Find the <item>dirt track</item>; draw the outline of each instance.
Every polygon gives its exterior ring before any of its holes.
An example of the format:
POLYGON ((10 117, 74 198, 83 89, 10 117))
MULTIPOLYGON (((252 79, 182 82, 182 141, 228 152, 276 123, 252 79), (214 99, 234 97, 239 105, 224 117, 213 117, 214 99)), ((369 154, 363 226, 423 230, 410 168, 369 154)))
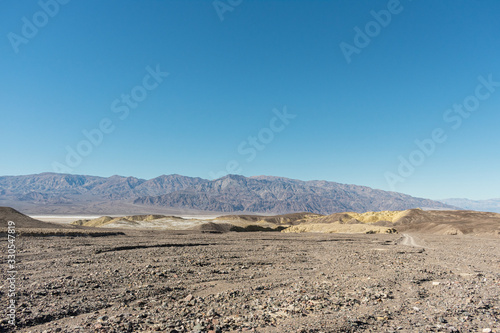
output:
MULTIPOLYGON (((248 233, 207 234, 183 232, 127 232, 127 236, 93 237, 19 237, 19 252, 18 283, 19 293, 17 313, 19 332, 123 332, 146 331, 183 332, 225 332, 247 330, 258 332, 428 332, 478 332, 488 328, 495 332, 500 330, 500 247, 497 239, 484 239, 460 236, 248 233), (426 247, 415 247, 415 243, 426 247)), ((3 277, 0 303, 7 304, 6 281, 3 277)), ((0 326, 4 330, 12 330, 4 319, 0 326)))
POLYGON ((423 249, 423 246, 417 244, 413 236, 406 234, 402 234, 403 238, 400 244, 403 245, 411 246, 416 247, 422 247, 423 249))

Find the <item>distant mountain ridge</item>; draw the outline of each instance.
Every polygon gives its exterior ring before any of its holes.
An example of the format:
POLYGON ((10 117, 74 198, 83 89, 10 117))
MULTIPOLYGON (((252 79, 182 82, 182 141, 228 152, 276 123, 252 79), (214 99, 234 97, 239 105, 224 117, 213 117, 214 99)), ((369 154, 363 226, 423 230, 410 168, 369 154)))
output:
POLYGON ((414 208, 451 209, 456 207, 432 200, 412 197, 404 194, 373 189, 368 187, 324 181, 303 181, 280 177, 266 176, 245 177, 240 175, 230 175, 214 180, 176 175, 164 175, 148 180, 131 177, 114 176, 106 177, 48 173, 32 175, 0 177, 0 204, 15 207, 43 207, 46 212, 52 208, 59 213, 73 213, 75 204, 91 213, 99 213, 110 207, 137 209, 167 208, 227 213, 232 212, 267 213, 279 214, 299 212, 307 212, 325 214, 349 211, 358 212, 388 210, 402 210, 414 208))
POLYGON ((475 200, 456 198, 449 199, 444 199, 439 201, 447 204, 452 205, 466 209, 487 212, 491 212, 500 213, 500 198, 495 199, 481 200, 475 200))

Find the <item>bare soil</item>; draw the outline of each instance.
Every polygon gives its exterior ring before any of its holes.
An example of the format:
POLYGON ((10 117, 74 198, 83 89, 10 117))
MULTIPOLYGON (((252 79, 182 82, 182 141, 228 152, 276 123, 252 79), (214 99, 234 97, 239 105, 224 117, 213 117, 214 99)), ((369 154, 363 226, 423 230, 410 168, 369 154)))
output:
MULTIPOLYGON (((226 233, 216 234, 188 231, 137 231, 125 230, 123 235, 101 237, 67 236, 35 237, 28 234, 17 237, 17 327, 10 326, 6 319, 7 289, 6 270, 2 269, 3 276, 0 282, 0 302, 3 306, 0 331, 41 332, 135 332, 145 331, 182 332, 481 332, 500 332, 500 246, 498 239, 459 235, 395 234, 290 234, 271 232, 226 233)), ((3 236, 0 249, 7 254, 7 241, 3 236)))

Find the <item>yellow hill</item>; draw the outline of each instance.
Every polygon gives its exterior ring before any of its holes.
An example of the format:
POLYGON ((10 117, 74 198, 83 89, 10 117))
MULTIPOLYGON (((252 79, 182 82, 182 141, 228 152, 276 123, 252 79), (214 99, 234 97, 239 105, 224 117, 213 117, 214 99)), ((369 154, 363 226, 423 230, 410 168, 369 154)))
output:
POLYGON ((385 221, 393 223, 396 223, 409 214, 415 211, 420 211, 420 209, 411 209, 413 210, 395 211, 387 211, 371 212, 359 213, 353 212, 337 213, 326 216, 310 219, 308 222, 312 224, 325 223, 331 223, 338 222, 343 224, 350 223, 364 223, 373 224, 378 222, 385 221))
POLYGON ((75 221, 70 224, 75 225, 76 225, 92 227, 98 227, 106 224, 113 220, 113 218, 109 216, 102 216, 102 217, 90 220, 81 220, 75 221))
POLYGON ((366 224, 351 224, 331 223, 327 224, 323 223, 324 224, 305 224, 293 226, 286 229, 280 232, 289 233, 301 233, 308 232, 331 233, 394 233, 398 232, 395 229, 391 228, 366 224))
POLYGON ((92 227, 101 227, 115 222, 122 221, 133 223, 140 221, 148 222, 164 218, 183 219, 179 217, 169 217, 162 215, 132 215, 134 216, 115 217, 115 218, 108 216, 103 216, 95 219, 89 220, 78 220, 71 223, 72 225, 76 225, 92 227))
POLYGON ((323 217, 324 215, 305 212, 300 213, 295 213, 279 215, 270 216, 250 215, 227 215, 218 217, 214 220, 227 222, 225 221, 237 222, 246 223, 244 222, 253 223, 268 223, 280 225, 287 224, 291 224, 291 225, 304 223, 314 219, 323 217))

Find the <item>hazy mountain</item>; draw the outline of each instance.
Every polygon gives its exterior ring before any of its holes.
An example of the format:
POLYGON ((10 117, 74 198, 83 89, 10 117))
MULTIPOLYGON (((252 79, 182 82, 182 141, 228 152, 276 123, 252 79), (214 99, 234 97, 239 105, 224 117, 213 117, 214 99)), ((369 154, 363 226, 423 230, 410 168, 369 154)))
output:
POLYGON ((117 200, 130 199, 134 199, 139 196, 154 195, 158 195, 180 190, 201 183, 209 181, 198 178, 194 178, 177 175, 164 175, 148 180, 140 179, 133 177, 126 177, 118 176, 104 177, 48 173, 43 174, 16 176, 6 176, 0 177, 0 196, 13 197, 23 200, 38 199, 42 201, 55 197, 60 198, 71 198, 75 197, 79 199, 82 197, 89 198, 104 198, 117 200))
POLYGON ((136 209, 158 211, 153 208, 223 212, 278 213, 309 212, 327 214, 346 211, 360 212, 386 210, 401 210, 416 208, 450 209, 455 207, 435 201, 413 197, 399 193, 372 189, 368 187, 342 184, 324 181, 304 181, 268 176, 247 177, 236 175, 229 175, 213 181, 177 175, 164 175, 149 180, 119 176, 103 177, 47 173, 33 175, 0 177, 0 204, 26 209, 43 208, 43 212, 74 213, 76 207, 89 213, 99 213, 107 209, 136 209))
POLYGON ((440 201, 447 204, 452 205, 466 209, 479 211, 500 213, 500 198, 496 199, 482 200, 475 200, 456 198, 452 198, 450 199, 445 199, 440 201))
POLYGON ((413 197, 398 193, 372 189, 368 187, 342 184, 324 181, 303 181, 277 177, 262 176, 249 178, 237 175, 229 175, 216 180, 202 183, 183 190, 156 196, 147 196, 136 199, 133 203, 158 206, 191 208, 225 212, 251 212, 274 213, 307 212, 326 214, 344 211, 350 211, 361 212, 375 210, 401 210, 419 207, 440 209, 452 207, 435 201, 413 197))

